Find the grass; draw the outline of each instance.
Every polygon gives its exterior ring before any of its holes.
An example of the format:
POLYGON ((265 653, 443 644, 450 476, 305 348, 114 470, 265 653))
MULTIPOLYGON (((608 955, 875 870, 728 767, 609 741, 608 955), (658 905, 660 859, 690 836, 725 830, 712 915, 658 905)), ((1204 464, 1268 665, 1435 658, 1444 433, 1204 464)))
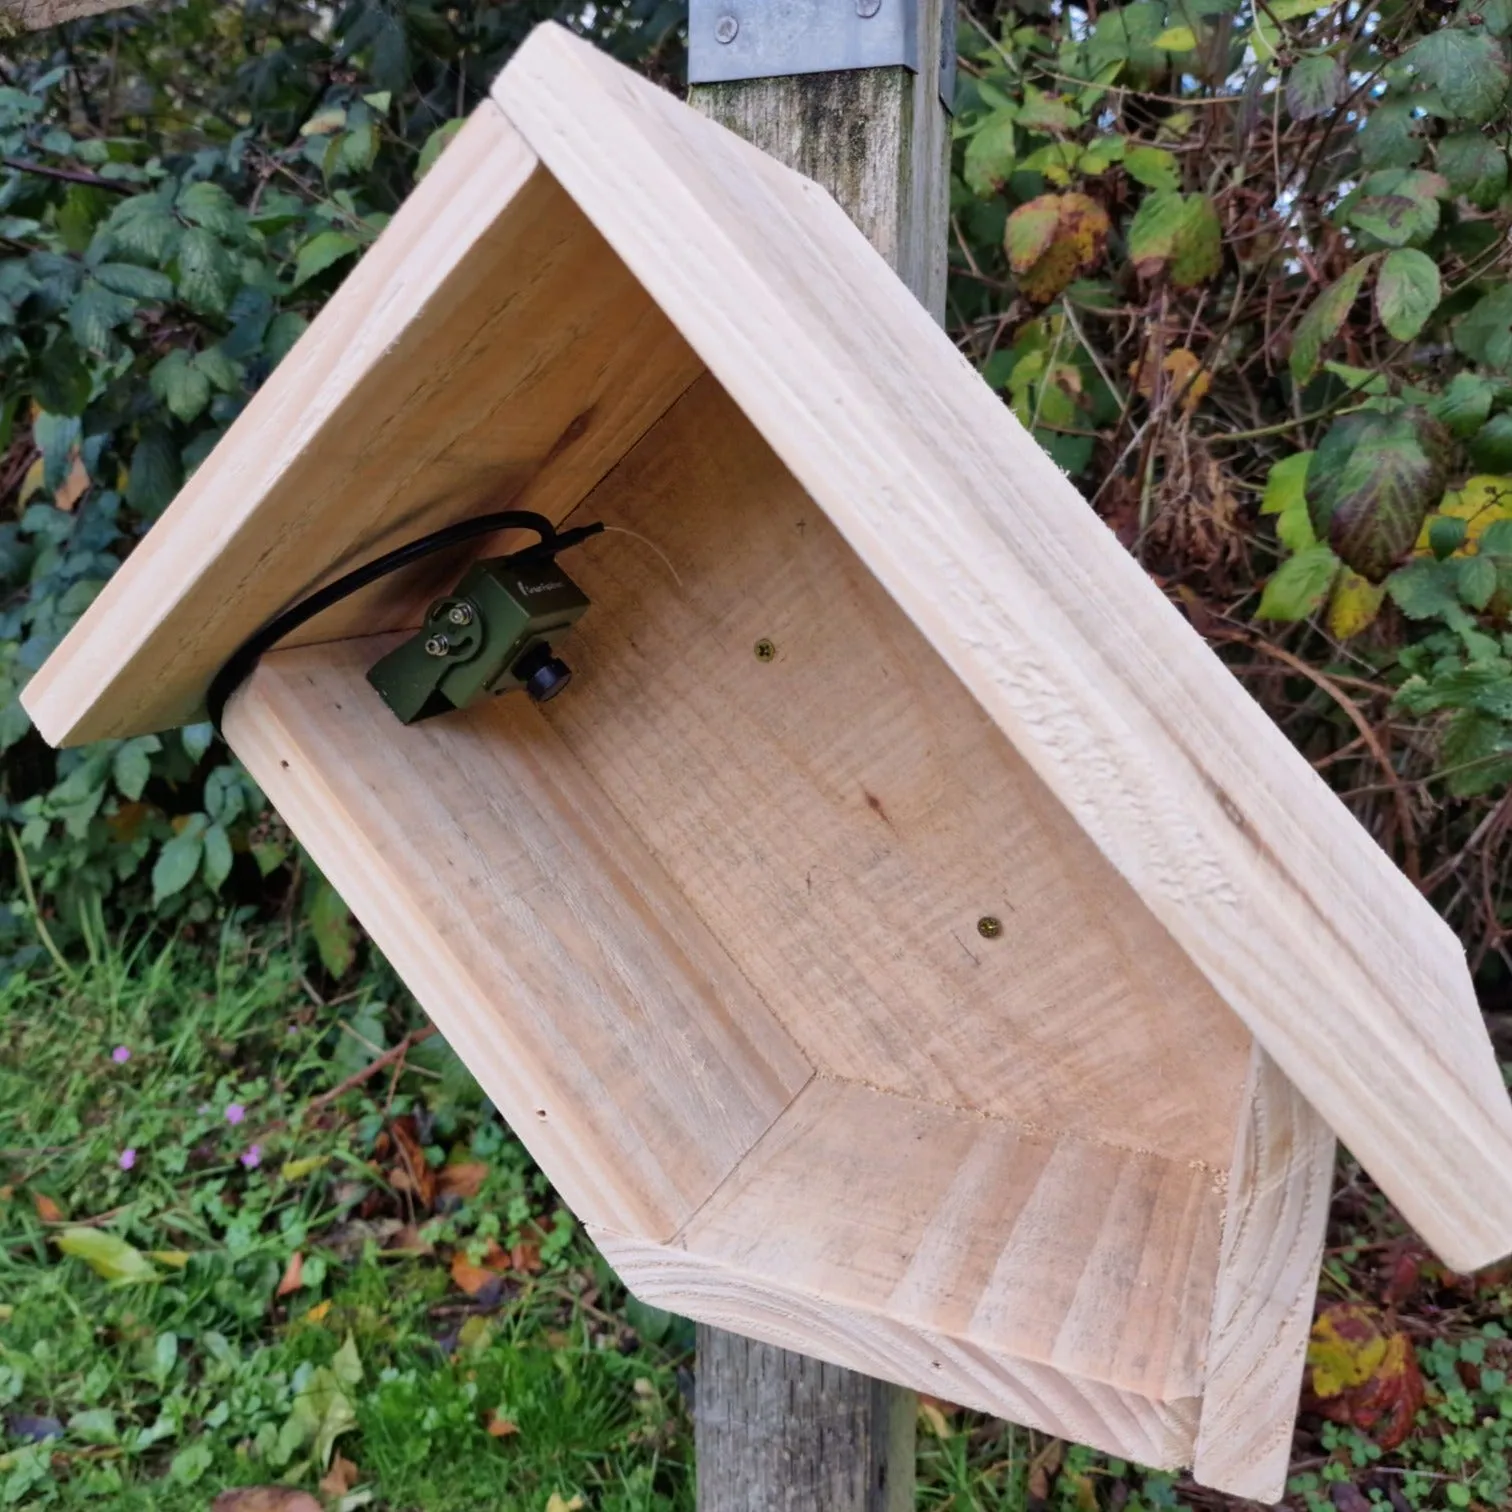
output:
MULTIPOLYGON (((323 1002, 287 948, 228 935, 217 954, 189 948, 106 949, 0 985, 0 1506, 203 1512, 218 1495, 247 1486, 279 1487, 286 1500, 233 1503, 228 1512, 485 1512, 691 1512, 690 1326, 628 1299, 469 1076, 381 967, 339 998, 323 1002)), ((1457 1278, 1431 1261, 1359 1173, 1345 1170, 1320 1300, 1328 1327, 1310 1372, 1287 1506, 1299 1512, 1495 1512, 1512 1505, 1512 1346, 1501 1323, 1512 1304, 1512 1269, 1457 1278)), ((921 1407, 918 1507, 936 1512, 1131 1512, 1243 1506, 1197 1486, 928 1400, 921 1407)))
POLYGON ((407 1509, 546 1508, 553 1498, 625 1512, 688 1506, 686 1415, 676 1380, 687 1328, 625 1302, 546 1184, 436 1039, 333 1103, 315 1100, 407 1032, 403 1003, 384 1002, 379 981, 341 1005, 314 1002, 287 956, 241 943, 211 961, 176 951, 101 954, 64 976, 11 980, 0 992, 0 1299, 0 1400, 9 1434, 0 1469, 0 1505, 201 1510, 225 1488, 279 1482, 317 1492, 324 1477, 333 1506, 407 1509))

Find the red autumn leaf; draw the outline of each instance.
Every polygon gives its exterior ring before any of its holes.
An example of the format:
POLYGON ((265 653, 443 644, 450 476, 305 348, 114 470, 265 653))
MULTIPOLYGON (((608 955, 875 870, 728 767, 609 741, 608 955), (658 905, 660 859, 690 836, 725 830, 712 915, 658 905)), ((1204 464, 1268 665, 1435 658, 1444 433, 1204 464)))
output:
POLYGON ((513 1436, 518 1434, 520 1430, 514 1422, 506 1418, 497 1409, 490 1415, 485 1429, 489 1435, 496 1438, 504 1438, 513 1436))
POLYGON ((299 1290, 302 1285, 302 1253, 296 1250, 290 1257, 276 1291, 276 1296, 281 1298, 299 1290))
POLYGON ((1314 1324, 1308 1351, 1309 1376, 1306 1406, 1325 1417, 1370 1435, 1384 1449, 1393 1449, 1403 1443, 1424 1400, 1424 1384, 1411 1340, 1375 1309, 1353 1304, 1338 1304, 1325 1309, 1314 1324))
POLYGON ((355 1463, 337 1452, 334 1457, 330 1469, 319 1482, 319 1488, 324 1496, 333 1500, 338 1500, 346 1495, 359 1480, 361 1473, 355 1463))
POLYGON ((64 1221, 64 1215, 59 1205, 53 1198, 42 1193, 34 1193, 33 1197, 34 1207, 38 1218, 47 1223, 58 1223, 64 1221))

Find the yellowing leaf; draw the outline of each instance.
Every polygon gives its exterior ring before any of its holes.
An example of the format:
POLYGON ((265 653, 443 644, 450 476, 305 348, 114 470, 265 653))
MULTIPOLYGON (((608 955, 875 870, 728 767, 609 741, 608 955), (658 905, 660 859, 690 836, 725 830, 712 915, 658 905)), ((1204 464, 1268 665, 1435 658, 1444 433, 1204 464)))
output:
POLYGON ((920 1400, 918 1409, 920 1418, 927 1426, 932 1435, 939 1439, 945 1439, 951 1436, 950 1426, 944 1414, 938 1406, 931 1402, 920 1400))
MULTIPOLYGON (((1188 348, 1182 347, 1167 352, 1159 365, 1165 379, 1160 387, 1167 396, 1179 397, 1183 412, 1190 415, 1211 387, 1211 374, 1204 369, 1200 358, 1188 348)), ((1130 370, 1140 394, 1149 401, 1155 398, 1157 387, 1153 366, 1147 358, 1135 363, 1130 370)))
POLYGON ((1333 1304, 1314 1323, 1306 1357, 1310 1370, 1308 1407, 1331 1419, 1372 1435, 1383 1449, 1396 1448, 1405 1438, 1424 1399, 1424 1385, 1411 1341, 1376 1310, 1356 1304, 1333 1304))
POLYGON ((298 1158, 285 1162, 280 1169, 280 1176, 287 1181, 298 1181, 320 1169, 328 1163, 330 1157, 321 1155, 298 1158))
POLYGON ((1049 302, 1077 277, 1091 271, 1101 258, 1110 229, 1109 217, 1103 207, 1084 194, 1042 195, 1017 208, 1008 218, 1004 244, 1024 295, 1039 303, 1049 302))
POLYGON ((1198 42, 1191 27, 1178 25, 1165 30, 1155 37, 1153 45, 1161 50, 1173 52, 1185 52, 1194 50, 1198 42))
MULTIPOLYGON (((1458 490, 1446 493, 1438 507, 1439 513, 1466 521, 1466 547, 1475 545, 1490 525, 1498 520, 1512 519, 1512 477, 1478 475, 1471 478, 1458 490)), ((1428 527, 1426 522, 1418 543, 1426 549, 1428 527)))
POLYGON ((1375 584, 1346 568, 1340 574, 1329 603, 1327 621, 1329 632, 1338 640, 1346 640, 1364 631, 1375 621, 1385 597, 1385 586, 1375 584))
POLYGON ((582 1512, 584 1502, 582 1496, 573 1496, 570 1500, 564 1499, 559 1493, 554 1493, 549 1497, 546 1507, 546 1512, 582 1512))
POLYGON ((300 134, 306 136, 329 135, 342 129, 346 122, 346 111, 338 106, 320 110, 300 127, 300 134))
POLYGON ((181 1270, 187 1268, 191 1257, 191 1253, 183 1250, 172 1250, 170 1251, 154 1251, 148 1252, 148 1258, 162 1265, 175 1269, 181 1270))
POLYGON ((145 1254, 117 1236, 89 1228, 73 1228, 63 1231, 57 1238, 58 1247, 67 1255, 83 1260, 99 1275, 113 1284, 121 1285, 158 1280, 159 1274, 145 1254))
POLYGON ((312 1323, 321 1323, 331 1310, 333 1304, 329 1298, 310 1308, 304 1315, 306 1321, 312 1323))

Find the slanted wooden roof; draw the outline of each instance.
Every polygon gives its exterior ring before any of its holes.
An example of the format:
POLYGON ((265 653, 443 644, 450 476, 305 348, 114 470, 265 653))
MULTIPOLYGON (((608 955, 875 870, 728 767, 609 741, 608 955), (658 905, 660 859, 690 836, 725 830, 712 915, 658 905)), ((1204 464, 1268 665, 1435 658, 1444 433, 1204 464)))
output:
MULTIPOLYGON (((542 28, 517 54, 483 108, 28 691, 24 701, 48 739, 77 741, 157 729, 195 716, 213 671, 260 622, 336 569, 453 518, 511 502, 561 517, 707 368, 874 575, 1218 993, 1448 1263, 1468 1269, 1512 1251, 1512 1114, 1458 941, 1116 540, 824 193, 557 28, 542 28), (617 257, 584 263, 583 217, 617 257)), ((412 622, 421 587, 348 605, 311 628, 308 640, 412 622)))

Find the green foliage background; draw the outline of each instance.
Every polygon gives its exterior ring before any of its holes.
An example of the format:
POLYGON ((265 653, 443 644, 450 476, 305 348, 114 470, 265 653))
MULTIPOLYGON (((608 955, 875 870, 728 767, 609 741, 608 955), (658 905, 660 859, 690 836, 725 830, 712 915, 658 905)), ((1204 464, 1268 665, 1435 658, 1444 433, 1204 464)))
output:
MULTIPOLYGON (((963 4, 953 200, 952 332, 1016 413, 1463 936, 1488 995, 1504 990, 1502 859, 1512 758, 1512 286, 1507 277, 1510 1, 1146 0, 1114 7, 1049 0, 963 4)), ((326 971, 341 977, 358 947, 345 913, 205 727, 55 755, 31 731, 15 695, 292 345, 534 23, 559 18, 675 88, 682 77, 684 6, 675 0, 579 4, 354 0, 332 9, 301 0, 167 0, 12 42, 0 69, 0 785, 19 888, 0 926, 0 951, 20 964, 42 949, 29 913, 41 908, 58 940, 105 912, 149 908, 191 932, 228 907, 302 913, 326 971)))

